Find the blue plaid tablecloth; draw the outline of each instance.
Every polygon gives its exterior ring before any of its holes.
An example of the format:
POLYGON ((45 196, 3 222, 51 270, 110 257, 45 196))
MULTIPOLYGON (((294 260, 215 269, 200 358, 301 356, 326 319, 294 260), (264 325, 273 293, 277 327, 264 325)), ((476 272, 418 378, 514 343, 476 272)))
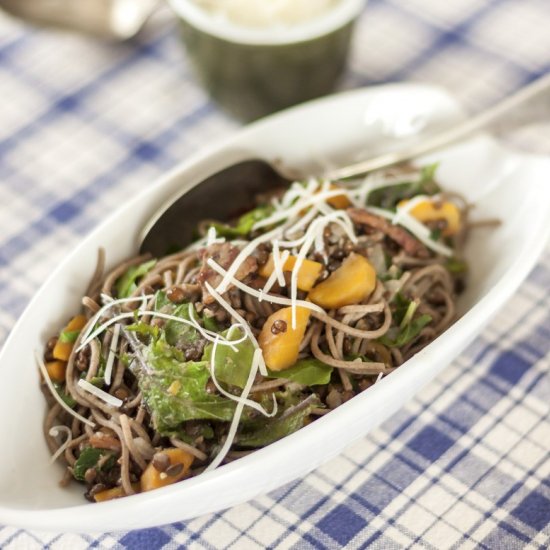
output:
MULTIPOLYGON (((450 367, 395 416, 343 454, 304 478, 265 496, 222 513, 155 529, 87 535, 36 532, 0 525, 1 549, 159 548, 410 548, 549 548, 550 540, 550 254, 548 249, 525 284, 478 339, 450 367)), ((135 43, 114 45, 72 35, 33 29, 0 14, 0 345, 34 292, 55 265, 126 196, 147 187, 159 174, 207 143, 233 131, 238 126, 211 103, 190 72, 168 10, 161 11, 135 43)), ((371 0, 359 20, 344 88, 401 80, 427 81, 448 87, 469 109, 481 109, 550 69, 550 3, 546 0, 371 0)), ((537 143, 549 142, 549 133, 540 132, 537 143)))

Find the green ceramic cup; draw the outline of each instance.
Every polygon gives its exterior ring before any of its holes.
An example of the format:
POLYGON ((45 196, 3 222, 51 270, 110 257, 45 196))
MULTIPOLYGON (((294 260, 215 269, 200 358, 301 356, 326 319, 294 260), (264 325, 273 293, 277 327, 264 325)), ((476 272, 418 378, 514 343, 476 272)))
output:
POLYGON ((170 0, 170 4, 180 20, 182 36, 189 57, 199 78, 214 100, 230 113, 242 120, 252 120, 292 105, 329 93, 334 87, 345 67, 354 23, 366 0, 340 0, 333 9, 311 21, 289 27, 283 31, 279 29, 272 31, 239 27, 205 12, 190 0, 170 0))

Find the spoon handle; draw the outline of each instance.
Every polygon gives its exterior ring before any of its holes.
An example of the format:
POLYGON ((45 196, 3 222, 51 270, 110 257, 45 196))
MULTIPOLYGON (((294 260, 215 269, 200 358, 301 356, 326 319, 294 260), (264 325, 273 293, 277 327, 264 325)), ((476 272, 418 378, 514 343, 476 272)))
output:
POLYGON ((550 114, 550 72, 490 108, 449 129, 428 137, 408 147, 395 151, 387 153, 350 165, 332 170, 324 175, 329 179, 343 179, 362 175, 406 161, 452 144, 465 138, 482 129, 488 129, 497 134, 502 134, 530 123, 542 120, 550 114))

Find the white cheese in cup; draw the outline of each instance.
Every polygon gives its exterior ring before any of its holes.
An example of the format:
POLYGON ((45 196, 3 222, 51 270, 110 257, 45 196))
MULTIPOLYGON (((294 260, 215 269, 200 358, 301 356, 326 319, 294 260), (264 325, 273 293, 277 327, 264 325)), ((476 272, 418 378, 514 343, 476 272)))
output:
POLYGON ((342 0, 192 0, 197 4, 210 13, 224 18, 239 26, 254 28, 269 28, 291 26, 309 21, 327 12, 342 0))

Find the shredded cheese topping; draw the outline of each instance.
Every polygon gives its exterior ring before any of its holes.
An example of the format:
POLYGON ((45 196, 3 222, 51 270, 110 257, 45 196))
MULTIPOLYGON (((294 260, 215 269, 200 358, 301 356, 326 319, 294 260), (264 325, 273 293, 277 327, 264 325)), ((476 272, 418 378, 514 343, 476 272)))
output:
POLYGON ((108 393, 102 390, 84 379, 79 379, 78 384, 82 389, 100 399, 110 406, 118 408, 123 404, 123 401, 108 393))
POLYGON ((56 437, 62 434, 66 435, 66 438, 62 445, 60 445, 56 452, 52 456, 50 460, 50 464, 54 463, 64 452, 68 447, 72 440, 72 432, 68 426, 62 425, 57 425, 51 427, 48 433, 51 437, 56 437))
POLYGON ((114 361, 118 347, 118 343, 120 334, 120 330, 121 328, 120 324, 115 324, 113 331, 113 335, 111 340, 109 354, 106 363, 104 378, 106 384, 109 385, 111 384, 111 379, 114 361))
POLYGON ((252 364, 246 384, 241 395, 241 400, 237 405, 226 439, 219 453, 204 471, 205 473, 214 469, 222 462, 234 441, 245 404, 244 402, 250 393, 255 378, 259 367, 263 361, 262 354, 260 349, 256 349, 254 353, 252 364))

